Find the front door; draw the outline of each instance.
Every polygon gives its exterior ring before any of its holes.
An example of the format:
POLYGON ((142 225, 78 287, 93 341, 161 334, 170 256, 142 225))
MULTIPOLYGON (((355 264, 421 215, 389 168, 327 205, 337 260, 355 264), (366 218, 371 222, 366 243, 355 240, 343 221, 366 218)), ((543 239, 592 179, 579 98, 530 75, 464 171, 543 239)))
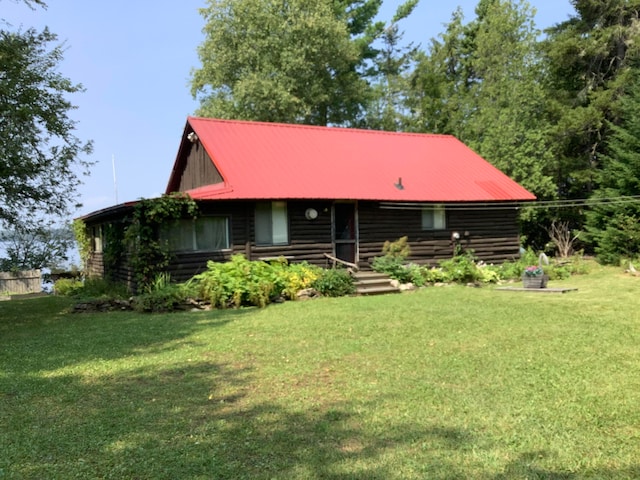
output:
POLYGON ((358 233, 357 212, 356 203, 335 203, 333 206, 333 222, 332 229, 333 233, 334 255, 339 259, 352 263, 357 264, 358 258, 358 233))

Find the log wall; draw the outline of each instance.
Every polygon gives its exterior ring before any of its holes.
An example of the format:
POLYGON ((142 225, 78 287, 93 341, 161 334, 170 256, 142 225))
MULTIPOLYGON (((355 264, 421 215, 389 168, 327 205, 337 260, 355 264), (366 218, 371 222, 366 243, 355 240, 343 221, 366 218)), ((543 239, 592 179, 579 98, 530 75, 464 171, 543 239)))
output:
MULTIPOLYGON (((498 263, 516 257, 519 249, 519 235, 516 210, 447 210, 447 229, 438 231, 423 231, 421 225, 421 210, 394 210, 380 208, 379 202, 358 202, 359 232, 359 261, 361 268, 369 268, 373 257, 380 255, 385 241, 393 241, 403 236, 408 236, 412 254, 409 260, 421 264, 436 264, 438 260, 451 258, 454 246, 451 240, 451 232, 458 231, 461 236, 460 246, 474 250, 476 256, 485 261, 498 263)), ((306 261, 319 266, 327 266, 324 254, 333 252, 331 229, 331 201, 288 201, 289 231, 290 245, 276 246, 256 246, 254 241, 255 201, 199 202, 200 215, 219 215, 229 217, 230 239, 230 249, 216 252, 193 252, 176 254, 168 270, 174 281, 184 281, 192 276, 205 270, 207 261, 228 261, 233 254, 242 254, 252 260, 267 257, 285 256, 294 262, 306 261), (318 218, 309 221, 304 214, 309 207, 318 211, 318 218)), ((102 254, 94 252, 90 264, 90 274, 97 276, 105 276, 102 254)), ((125 282, 131 286, 133 281, 125 260, 110 277, 125 282)))

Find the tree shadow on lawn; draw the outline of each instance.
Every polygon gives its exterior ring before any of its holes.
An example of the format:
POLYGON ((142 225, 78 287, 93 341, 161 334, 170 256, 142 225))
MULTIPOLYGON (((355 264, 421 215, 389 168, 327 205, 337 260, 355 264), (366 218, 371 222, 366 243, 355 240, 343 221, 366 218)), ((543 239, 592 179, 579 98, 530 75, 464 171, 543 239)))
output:
POLYGON ((636 479, 640 478, 640 465, 631 466, 626 468, 620 469, 613 468, 589 469, 576 473, 572 472, 555 471, 544 468, 536 464, 542 463, 549 455, 546 451, 524 452, 515 460, 507 464, 504 472, 494 477, 494 480, 505 480, 525 478, 535 480, 550 480, 617 479, 636 479))
MULTIPOLYGON (((0 317, 0 368, 19 374, 51 371, 90 360, 94 361, 98 359, 109 360, 130 356, 156 353, 175 348, 186 338, 199 330, 221 327, 255 310, 253 309, 221 310, 208 312, 161 314, 144 314, 129 312, 67 314, 69 302, 57 302, 55 296, 42 301, 52 300, 34 312, 28 310, 29 303, 37 300, 23 301, 15 305, 12 310, 0 310, 0 314, 7 313, 4 318, 0 317), (20 314, 21 308, 26 309, 20 314)), ((0 395, 3 385, 0 381, 0 395)))
MULTIPOLYGON (((3 472, 10 478, 119 478, 153 479, 174 478, 256 479, 291 478, 320 479, 375 479, 403 478, 397 471, 400 467, 384 456, 411 447, 417 440, 428 438, 446 448, 455 448, 467 434, 449 429, 425 427, 413 424, 395 425, 382 431, 363 426, 358 410, 363 404, 347 401, 323 403, 321 398, 312 406, 294 408, 287 403, 297 397, 288 393, 285 402, 258 396, 252 365, 200 361, 164 369, 149 367, 92 381, 73 376, 33 380, 33 394, 0 397, 1 419, 0 444, 9 445, 0 461, 0 478, 3 472)), ((440 473, 429 478, 460 478, 454 466, 439 456, 428 469, 440 473)))

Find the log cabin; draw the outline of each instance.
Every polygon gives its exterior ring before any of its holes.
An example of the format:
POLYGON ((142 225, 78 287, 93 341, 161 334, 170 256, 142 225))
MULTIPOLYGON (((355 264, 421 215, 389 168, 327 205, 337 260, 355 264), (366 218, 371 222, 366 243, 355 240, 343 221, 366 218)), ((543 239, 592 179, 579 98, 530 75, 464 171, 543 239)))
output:
MULTIPOLYGON (((184 280, 204 270, 208 260, 226 261, 234 254, 242 254, 251 260, 283 257, 292 262, 304 261, 322 266, 337 262, 367 270, 372 259, 380 254, 385 241, 407 236, 411 250, 410 261, 422 264, 435 264, 439 260, 451 257, 455 248, 472 249, 477 257, 487 262, 502 262, 519 254, 518 207, 536 197, 453 136, 407 133, 188 117, 165 193, 184 192, 197 202, 200 212, 196 219, 184 219, 166 233, 173 255, 169 270, 174 280, 184 280)), ((108 275, 124 281, 132 279, 126 263, 113 272, 107 272, 102 256, 102 228, 106 223, 124 222, 134 206, 131 202, 94 212, 82 217, 93 239, 93 250, 88 270, 95 276, 108 275)))

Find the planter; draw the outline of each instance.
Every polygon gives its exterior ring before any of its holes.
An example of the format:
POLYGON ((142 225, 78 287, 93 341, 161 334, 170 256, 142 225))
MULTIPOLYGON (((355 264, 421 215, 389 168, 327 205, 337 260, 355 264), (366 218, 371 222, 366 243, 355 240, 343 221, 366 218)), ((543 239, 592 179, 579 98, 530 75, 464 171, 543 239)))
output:
POLYGON ((522 275, 523 284, 524 288, 546 288, 548 280, 548 275, 538 275, 534 276, 522 275))

